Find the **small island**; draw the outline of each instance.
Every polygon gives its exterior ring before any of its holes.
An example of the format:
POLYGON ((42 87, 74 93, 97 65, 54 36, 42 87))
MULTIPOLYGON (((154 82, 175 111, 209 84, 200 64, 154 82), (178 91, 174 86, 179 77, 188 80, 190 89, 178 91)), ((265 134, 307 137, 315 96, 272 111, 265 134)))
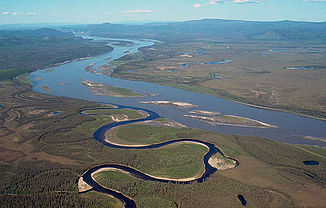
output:
POLYGON ((94 68, 95 64, 96 63, 93 63, 91 64, 86 67, 85 66, 85 71, 88 72, 98 74, 104 75, 108 76, 112 74, 113 71, 114 73, 114 69, 118 67, 115 65, 109 64, 105 64, 100 66, 96 68, 95 66, 94 68))
POLYGON ((193 110, 188 112, 192 114, 205 115, 212 116, 216 115, 220 115, 222 113, 213 111, 198 110, 197 110, 193 110))
POLYGON ((121 97, 143 97, 144 95, 137 93, 129 89, 116 87, 114 86, 108 85, 87 80, 85 80, 81 83, 85 86, 90 90, 92 94, 104 96, 121 97))
POLYGON ((194 115, 186 115, 184 116, 196 119, 201 120, 212 125, 222 125, 237 126, 242 127, 261 128, 276 128, 277 126, 272 125, 255 120, 247 118, 231 115, 226 115, 215 117, 210 117, 194 115))
POLYGON ((168 101, 144 101, 140 103, 149 104, 164 105, 168 105, 177 107, 188 108, 196 107, 197 105, 192 104, 184 102, 180 102, 168 101))
POLYGON ((47 87, 49 86, 43 85, 42 86, 42 90, 46 91, 47 92, 51 92, 52 91, 51 88, 47 87))

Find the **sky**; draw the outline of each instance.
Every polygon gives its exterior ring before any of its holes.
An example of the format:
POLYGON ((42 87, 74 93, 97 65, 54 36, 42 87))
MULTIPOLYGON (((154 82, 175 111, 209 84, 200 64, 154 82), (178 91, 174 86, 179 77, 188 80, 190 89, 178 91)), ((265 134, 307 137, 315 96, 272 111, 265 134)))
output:
POLYGON ((230 19, 243 20, 266 21, 291 20, 304 21, 311 21, 315 22, 326 21, 326 0, 0 0, 0 24, 15 24, 48 23, 86 24, 107 22, 114 23, 138 23, 151 22, 174 21, 181 21, 199 19, 230 19))

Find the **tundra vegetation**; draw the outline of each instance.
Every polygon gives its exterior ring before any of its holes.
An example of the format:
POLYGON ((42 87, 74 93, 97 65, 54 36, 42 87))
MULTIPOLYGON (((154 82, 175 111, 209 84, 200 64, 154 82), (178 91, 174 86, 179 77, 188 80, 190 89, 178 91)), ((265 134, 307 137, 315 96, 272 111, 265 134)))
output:
MULTIPOLYGON (((80 206, 81 207, 98 206, 121 207, 120 202, 97 193, 78 194, 78 179, 84 171, 99 164, 116 163, 130 166, 152 175, 178 178, 196 176, 203 170, 202 157, 206 151, 204 147, 194 144, 169 145, 159 149, 133 151, 109 148, 94 140, 92 135, 95 130, 105 124, 112 122, 110 115, 127 115, 131 118, 141 118, 144 114, 122 109, 105 111, 105 115, 82 115, 78 112, 85 109, 88 114, 104 113, 98 108, 105 107, 96 103, 85 101, 54 97, 32 92, 27 84, 18 89, 15 83, 5 82, 0 89, 1 103, 4 107, 0 109, 1 123, 0 133, 1 157, 0 169, 2 178, 0 193, 2 207, 16 206, 34 204, 44 207, 80 206)), ((130 177, 118 172, 102 172, 96 177, 101 184, 120 191, 136 200, 137 205, 141 207, 151 207, 155 204, 164 207, 203 207, 237 207, 241 204, 236 197, 240 193, 245 196, 249 207, 264 207, 272 205, 285 207, 298 206, 325 206, 323 199, 326 175, 325 164, 326 153, 324 148, 320 148, 286 144, 254 137, 221 135, 207 131, 177 127, 160 127, 144 124, 135 124, 120 127, 113 132, 118 139, 140 144, 146 144, 180 138, 195 138, 215 144, 228 156, 238 159, 240 163, 239 167, 215 173, 204 182, 185 185, 144 181, 130 177), (307 166, 302 163, 307 160, 320 161, 320 166, 307 166)), ((164 122, 163 118, 156 122, 164 122)))
POLYGON ((239 21, 225 20, 212 20, 208 19, 182 22, 136 25, 105 24, 70 27, 63 27, 65 31, 81 32, 97 36, 106 37, 147 38, 161 41, 152 46, 141 49, 138 53, 125 56, 111 63, 117 66, 111 76, 125 79, 147 81, 198 92, 210 94, 243 103, 286 111, 326 119, 326 92, 322 90, 326 81, 326 41, 325 37, 326 27, 324 22, 316 23, 288 21, 272 22, 239 21))
MULTIPOLYGON (((145 116, 144 112, 127 109, 100 109, 108 106, 92 102, 51 96, 33 92, 26 73, 63 62, 94 55, 111 50, 102 43, 76 38, 70 33, 58 32, 50 30, 42 30, 35 32, 1 31, 0 48, 1 57, 0 108, 0 207, 122 207, 121 202, 96 192, 80 194, 78 190, 78 180, 83 173, 90 168, 100 164, 114 163, 129 166, 155 176, 182 178, 198 176, 203 170, 203 156, 206 151, 205 147, 194 144, 172 144, 159 149, 143 150, 128 150, 109 148, 94 140, 93 134, 98 128, 115 120, 141 118, 145 116), (35 49, 36 53, 30 53, 35 49)), ((188 25, 182 31, 191 35, 182 39, 173 33, 174 25, 161 27, 169 32, 164 41, 149 48, 143 48, 140 53, 125 57, 117 61, 114 76, 129 79, 148 81, 216 95, 242 102, 287 110, 325 118, 325 96, 321 90, 325 82, 324 33, 316 27, 310 28, 316 35, 299 31, 286 36, 274 28, 251 35, 246 29, 240 30, 250 37, 244 41, 214 40, 210 35, 198 40, 199 33, 189 33, 188 25), (281 42, 292 38, 296 40, 308 39, 313 46, 291 42, 281 42), (229 63, 219 64, 202 64, 210 61, 233 60, 229 63), (281 41, 274 42, 269 38, 277 36, 281 41), (182 67, 183 63, 201 63, 189 65, 182 67), (306 66, 297 70, 293 66, 306 66)), ((139 180, 119 172, 109 171, 98 173, 95 177, 100 184, 121 192, 134 199, 138 207, 239 207, 241 203, 237 197, 240 193, 248 202, 247 207, 326 207, 325 195, 326 177, 326 148, 301 145, 291 145, 257 137, 224 135, 211 132, 183 127, 167 127, 162 124, 167 121, 161 118, 155 121, 155 125, 142 123, 122 126, 107 133, 108 139, 121 144, 151 144, 169 140, 185 138, 194 138, 216 144, 227 156, 238 159, 240 166, 225 170, 219 170, 202 183, 192 183, 186 185, 139 180), (303 161, 318 161, 320 165, 314 166, 304 165, 303 161)), ((80 28, 94 35, 109 35, 105 30, 99 31, 95 25, 80 28)), ((155 38, 155 32, 149 28, 142 33, 135 29, 134 35, 148 34, 147 38, 155 38)), ((223 165, 233 165, 226 160, 223 165)), ((217 155, 212 159, 221 160, 217 155)), ((108 28, 113 25, 103 25, 108 28)), ((232 32, 235 36, 240 33, 232 32)), ((281 25, 291 24, 286 22, 281 25)))

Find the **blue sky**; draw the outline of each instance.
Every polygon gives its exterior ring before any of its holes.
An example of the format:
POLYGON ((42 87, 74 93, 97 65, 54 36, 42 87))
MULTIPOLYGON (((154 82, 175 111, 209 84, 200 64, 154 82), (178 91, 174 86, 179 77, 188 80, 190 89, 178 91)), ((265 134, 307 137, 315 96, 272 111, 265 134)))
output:
POLYGON ((326 21, 326 0, 0 0, 0 24, 33 23, 97 23, 110 22, 114 23, 137 22, 174 21, 209 18, 226 19, 256 20, 261 21, 288 20, 313 21, 326 21))

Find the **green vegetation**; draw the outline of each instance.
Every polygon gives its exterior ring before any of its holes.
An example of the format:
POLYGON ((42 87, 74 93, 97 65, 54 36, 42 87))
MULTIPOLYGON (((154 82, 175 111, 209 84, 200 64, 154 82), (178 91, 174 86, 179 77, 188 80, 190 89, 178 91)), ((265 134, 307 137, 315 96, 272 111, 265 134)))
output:
MULTIPOLYGON (((105 171, 99 173, 95 175, 95 180, 101 184, 105 186, 112 187, 112 186, 116 187, 120 187, 121 185, 126 186, 133 184, 139 184, 143 182, 140 179, 134 178, 117 171, 105 171)), ((136 201, 138 206, 143 207, 149 207, 170 208, 174 208, 176 207, 175 203, 171 200, 167 198, 160 196, 151 194, 151 195, 146 196, 146 195, 137 196, 134 198, 136 201)))
POLYGON ((99 42, 93 42, 89 40, 85 40, 79 37, 75 37, 72 33, 68 33, 50 29, 40 29, 41 30, 11 31, 0 31, 0 81, 11 79, 21 74, 28 73, 35 70, 44 68, 75 59, 87 57, 96 55, 110 51, 113 48, 99 42))
POLYGON ((325 23, 321 22, 319 23, 307 22, 285 21, 272 22, 227 20, 219 19, 204 19, 200 20, 193 20, 182 22, 170 22, 155 24, 129 25, 105 23, 101 24, 78 26, 68 26, 64 28, 67 30, 89 33, 94 36, 107 37, 145 38, 159 40, 166 42, 172 42, 183 43, 183 42, 195 39, 203 39, 216 40, 218 43, 230 41, 270 41, 275 43, 284 42, 294 42, 315 43, 321 43, 325 42, 325 23))
POLYGON ((144 117, 144 115, 137 111, 129 109, 96 109, 94 110, 85 110, 84 113, 87 114, 100 114, 98 115, 91 115, 84 118, 82 122, 77 123, 74 127, 70 128, 69 131, 65 128, 59 130, 63 137, 56 137, 57 132, 50 132, 40 138, 41 141, 45 143, 56 143, 60 142, 65 143, 88 140, 92 138, 94 132, 100 127, 113 121, 111 116, 118 118, 123 118, 124 115, 128 115, 128 119, 138 119, 144 117), (57 139, 53 140, 54 136, 57 139))
POLYGON ((24 85, 31 86, 32 86, 32 83, 29 78, 29 74, 22 74, 18 76, 15 78, 15 82, 16 81, 24 85))
POLYGON ((97 181, 105 186, 118 190, 133 198, 136 202, 137 206, 146 208, 155 207, 172 207, 170 208, 183 207, 240 207, 241 205, 237 198, 240 190, 253 207, 262 207, 267 206, 271 203, 277 203, 277 206, 284 207, 293 207, 291 201, 282 195, 252 186, 248 186, 226 178, 218 174, 214 174, 202 184, 197 183, 186 185, 167 184, 148 181, 143 181, 127 176, 121 176, 123 173, 101 172, 96 177, 97 181), (116 179, 120 183, 115 183, 116 179), (266 196, 270 201, 267 202, 266 196), (201 194, 201 197, 196 197, 201 194))
POLYGON ((105 195, 101 195, 97 193, 92 194, 88 193, 84 195, 80 195, 77 193, 62 193, 44 193, 32 195, 1 195, 0 198, 1 202, 1 207, 49 207, 53 208, 72 207, 86 207, 84 208, 90 207, 99 208, 104 207, 121 208, 123 207, 121 203, 117 202, 113 199, 105 195))
POLYGON ((85 114, 94 114, 103 115, 103 114, 110 115, 115 115, 113 116, 120 115, 127 115, 128 117, 128 119, 139 119, 144 117, 144 113, 130 109, 96 109, 92 110, 86 110, 82 112, 85 114))
POLYGON ((134 97, 143 96, 140 94, 136 93, 132 90, 129 89, 116 87, 111 86, 105 89, 114 93, 119 94, 122 96, 127 97, 134 97))
POLYGON ((0 81, 8 80, 13 78, 21 74, 23 74, 31 71, 28 69, 11 68, 7 69, 0 69, 0 81))
POLYGON ((73 135, 77 135, 81 133, 83 133, 88 136, 92 136, 93 133, 100 127, 113 121, 112 120, 110 117, 106 116, 93 116, 93 119, 89 121, 83 123, 77 126, 71 130, 68 134, 73 135))
MULTIPOLYGON (((96 129, 105 123, 111 122, 108 116, 99 115, 93 116, 80 115, 79 111, 83 109, 93 109, 98 110, 99 104, 86 101, 55 97, 31 92, 28 86, 23 85, 21 89, 17 89, 13 84, 6 83, 0 90, 0 99, 5 108, 0 110, 0 138, 2 142, 0 146, 0 175, 1 179, 0 188, 1 207, 13 207, 34 204, 41 207, 84 207, 115 206, 116 202, 110 198, 96 193, 79 195, 77 189, 77 181, 81 174, 86 170, 99 164, 107 164, 111 163, 127 165, 149 174, 159 176, 190 177, 199 174, 203 167, 203 154, 207 151, 204 147, 194 144, 169 145, 163 148, 148 150, 125 150, 106 147, 92 138, 92 128, 96 129), (51 113, 55 111, 62 112, 56 116, 51 113)), ((205 131, 174 128, 147 127, 136 124, 135 127, 124 126, 120 128, 143 129, 146 133, 132 131, 124 136, 131 139, 130 135, 147 138, 142 142, 152 142, 153 138, 158 140, 180 138, 195 138, 216 144, 226 154, 239 160, 241 166, 227 171, 220 171, 212 175, 204 182, 185 185, 144 181, 132 178, 128 180, 116 175, 109 177, 116 178, 118 182, 103 179, 102 184, 119 191, 135 199, 138 207, 177 207, 212 207, 239 207, 240 203, 236 196, 240 193, 244 195, 250 207, 267 207, 272 204, 276 207, 301 207, 305 206, 322 207, 326 205, 323 199, 326 176, 325 164, 324 150, 320 148, 295 146, 253 137, 222 135, 205 131), (320 166, 306 166, 301 162, 305 160, 315 160, 320 162, 320 166)), ((125 109, 117 110, 111 109, 108 113, 119 112, 123 114, 125 109)))
MULTIPOLYGON (((204 169, 202 159, 207 150, 205 147, 199 145, 193 144, 180 144, 176 145, 173 145, 169 147, 165 147, 157 150, 151 150, 141 156, 145 159, 147 159, 149 153, 152 158, 152 164, 147 164, 149 165, 140 170, 155 177, 161 177, 179 179, 189 178, 194 177, 194 178, 199 177, 202 173, 204 169)), ((121 173, 113 171, 103 172, 109 174, 107 175, 114 177, 118 177, 118 180, 112 182, 117 184, 122 183, 126 183, 126 180, 130 182, 130 177, 124 174, 119 174, 121 173)), ((101 173, 96 174, 100 175, 101 173)))
MULTIPOLYGON (((95 180, 99 182, 104 185, 106 184, 101 182, 105 181, 112 181, 112 183, 117 184, 117 185, 125 183, 129 183, 133 181, 132 177, 126 174, 122 173, 121 172, 112 170, 113 171, 105 171, 98 173, 94 175, 95 180)), ((135 178, 137 180, 141 180, 136 178, 135 178)))
POLYGON ((143 167, 140 166, 141 170, 151 175, 160 177, 175 178, 179 179, 193 177, 198 177, 202 173, 204 168, 202 160, 203 156, 207 152, 207 148, 200 145, 194 144, 180 144, 175 146, 173 145, 158 149, 154 149, 146 152, 141 156, 149 160, 149 155, 151 155, 151 163, 143 167))
POLYGON ((305 149, 321 156, 326 157, 326 148, 313 146, 313 147, 311 146, 303 145, 301 146, 304 150, 305 149))
POLYGON ((142 52, 140 51, 136 53, 132 53, 122 57, 117 60, 116 60, 110 63, 113 65, 119 66, 130 63, 139 62, 144 60, 144 56, 142 52))
POLYGON ((128 142, 140 144, 151 144, 174 139, 183 138, 193 138, 200 134, 200 131, 192 129, 186 128, 176 128, 160 127, 148 125, 136 124, 134 125, 129 125, 118 128, 117 132, 116 134, 118 138, 124 140, 128 142))
POLYGON ((121 203, 113 199, 99 193, 91 192, 84 195, 79 195, 76 185, 76 178, 81 171, 74 168, 63 167, 55 163, 40 161, 20 161, 15 164, 9 165, 0 165, 1 175, 2 179, 1 184, 1 190, 0 199, 1 203, 0 207, 104 207, 121 207, 121 203), (6 188, 9 184, 11 185, 6 188))
POLYGON ((142 48, 143 60, 131 61, 116 68, 111 76, 126 79, 157 83, 163 85, 174 87, 196 92, 209 94, 242 103, 271 108, 326 119, 326 111, 324 99, 326 96, 325 92, 320 93, 326 80, 325 44, 313 44, 310 48, 303 43, 273 42, 247 41, 237 42, 220 42, 213 39, 192 39, 176 43, 172 41, 168 41, 163 44, 158 43, 154 46, 156 50, 148 48, 142 48), (232 60, 232 63, 216 64, 197 64, 181 67, 181 63, 197 63, 226 60, 232 60), (286 70, 287 66, 315 66, 315 70, 286 70), (212 78, 212 74, 218 74, 221 79, 212 78), (191 53, 191 57, 181 56, 185 53, 191 53), (176 70, 162 70, 170 67, 176 70))
POLYGON ((140 97, 144 95, 137 93, 136 93, 132 90, 124 88, 115 87, 113 86, 100 83, 98 83, 90 81, 83 81, 82 84, 88 88, 94 94, 99 95, 103 95, 117 97, 140 97))

